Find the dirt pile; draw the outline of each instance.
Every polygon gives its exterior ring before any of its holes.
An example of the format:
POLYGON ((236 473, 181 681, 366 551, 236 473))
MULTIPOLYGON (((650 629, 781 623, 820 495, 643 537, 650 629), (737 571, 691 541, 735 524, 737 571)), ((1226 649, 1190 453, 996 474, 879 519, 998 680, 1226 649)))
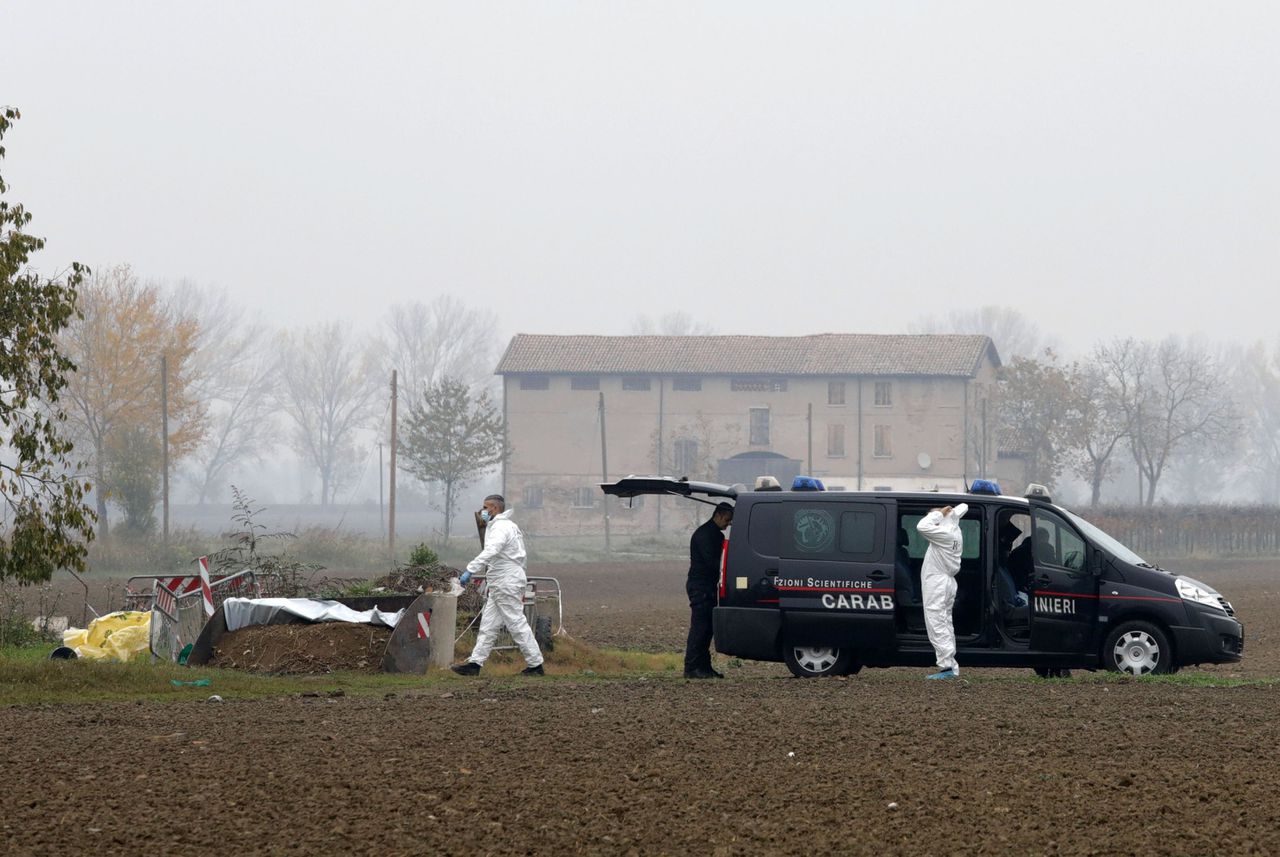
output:
POLYGON ((226 634, 214 648, 214 654, 208 665, 215 667, 276 674, 319 674, 343 670, 348 671, 378 672, 391 629, 384 626, 337 622, 310 624, 261 625, 248 627, 226 634))

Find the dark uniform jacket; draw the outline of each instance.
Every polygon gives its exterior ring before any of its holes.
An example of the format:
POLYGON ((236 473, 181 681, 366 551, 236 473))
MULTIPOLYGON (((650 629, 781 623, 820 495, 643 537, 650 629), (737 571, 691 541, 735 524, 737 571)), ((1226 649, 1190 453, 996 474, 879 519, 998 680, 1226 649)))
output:
POLYGON ((687 581, 691 584, 713 589, 718 586, 723 545, 725 540, 723 533, 712 520, 708 520, 695 530, 690 540, 690 552, 691 562, 687 581))

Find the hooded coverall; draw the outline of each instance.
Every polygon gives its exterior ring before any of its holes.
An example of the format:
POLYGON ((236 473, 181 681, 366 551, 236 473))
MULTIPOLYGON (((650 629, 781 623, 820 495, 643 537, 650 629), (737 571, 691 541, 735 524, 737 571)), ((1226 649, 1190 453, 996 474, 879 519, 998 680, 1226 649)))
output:
POLYGON ((495 643, 499 632, 505 625, 530 668, 543 664, 543 658, 523 610, 523 599, 527 581, 525 568, 527 559, 522 532, 512 519, 512 510, 506 510, 489 522, 485 532, 485 543, 482 552, 467 565, 467 571, 474 575, 487 568, 487 599, 481 616, 477 641, 468 661, 483 666, 495 643))
POLYGON ((928 638, 935 650, 938 670, 960 672, 955 658, 956 647, 952 616, 957 590, 955 577, 959 570, 963 548, 963 539, 959 523, 968 510, 967 504, 960 503, 945 517, 940 510, 933 510, 917 524, 917 530, 929 543, 923 562, 921 573, 923 607, 928 638))

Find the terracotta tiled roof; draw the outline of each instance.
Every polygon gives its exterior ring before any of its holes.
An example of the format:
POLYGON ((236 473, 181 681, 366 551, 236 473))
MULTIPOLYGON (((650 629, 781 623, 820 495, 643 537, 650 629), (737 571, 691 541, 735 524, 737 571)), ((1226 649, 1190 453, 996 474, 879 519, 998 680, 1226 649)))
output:
POLYGON ((1000 361, 990 338, 984 335, 903 335, 825 334, 789 337, 755 336, 616 336, 517 334, 511 341, 496 370, 496 374, 542 373, 749 375, 857 375, 974 376, 987 349, 998 366, 1000 361))

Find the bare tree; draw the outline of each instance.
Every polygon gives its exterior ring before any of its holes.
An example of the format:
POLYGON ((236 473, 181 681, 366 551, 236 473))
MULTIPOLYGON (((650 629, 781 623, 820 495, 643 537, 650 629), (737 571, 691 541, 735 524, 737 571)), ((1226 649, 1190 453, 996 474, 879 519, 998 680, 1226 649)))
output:
POLYGON ((1217 451, 1234 440, 1239 422, 1216 359, 1202 347, 1171 336, 1157 345, 1126 339, 1098 347, 1094 355, 1116 395, 1116 400, 1130 426, 1129 445, 1145 487, 1143 503, 1153 506, 1159 482, 1175 457, 1192 449, 1200 454, 1217 451))
POLYGON ((1035 358, 1054 346, 1053 341, 1042 332, 1036 323, 1017 311, 1007 307, 988 305, 973 309, 957 309, 943 316, 926 316, 907 326, 910 333, 924 333, 985 334, 991 338, 1004 362, 1008 363, 1017 357, 1035 358))
POLYGON ((1112 473, 1115 461, 1114 453, 1129 436, 1130 426, 1116 391, 1108 383, 1106 372, 1095 361, 1081 365, 1072 365, 1067 376, 1070 399, 1066 419, 1066 438, 1069 466, 1077 476, 1089 483, 1091 491, 1090 507, 1096 507, 1099 503, 1102 486, 1112 473))
POLYGON ((1243 422, 1243 437, 1246 453, 1244 468, 1255 480, 1263 500, 1273 504, 1280 503, 1280 343, 1269 352, 1261 342, 1246 350, 1241 362, 1238 376, 1243 422))
POLYGON ((277 429, 273 397, 280 361, 270 350, 269 334, 263 324, 247 320, 245 309, 233 302, 224 288, 202 287, 184 280, 174 288, 170 303, 182 315, 200 319, 200 328, 193 360, 197 367, 194 393, 209 406, 209 428, 205 441, 191 457, 189 471, 201 504, 207 502, 234 463, 256 463, 276 443, 277 429))
POLYGON ((451 296, 440 296, 426 304, 418 302, 396 305, 388 311, 384 325, 389 335, 386 358, 390 368, 399 371, 399 389, 404 391, 406 410, 418 402, 426 389, 448 378, 460 381, 473 391, 492 384, 495 362, 497 317, 491 311, 471 308, 451 296))
POLYGON ((681 311, 672 311, 655 318, 643 314, 636 316, 632 321, 631 332, 636 335, 704 336, 715 335, 715 330, 711 325, 698 321, 688 313, 681 311))
POLYGON ((357 433, 371 422, 375 408, 374 402, 382 387, 376 356, 371 345, 357 343, 346 325, 334 322, 310 327, 298 334, 285 336, 281 377, 280 400, 284 410, 294 421, 294 447, 306 462, 315 467, 321 482, 321 506, 332 503, 340 485, 355 472, 357 433))

